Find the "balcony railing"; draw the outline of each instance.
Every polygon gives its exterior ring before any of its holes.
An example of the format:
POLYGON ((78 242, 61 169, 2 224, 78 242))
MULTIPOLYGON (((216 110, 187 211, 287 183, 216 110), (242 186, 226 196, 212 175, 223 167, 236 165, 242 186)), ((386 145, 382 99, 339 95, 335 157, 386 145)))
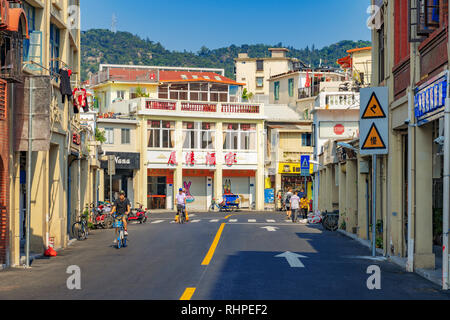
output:
POLYGON ((316 99, 316 103, 315 108, 332 109, 341 109, 354 108, 359 107, 360 99, 360 94, 356 92, 322 92, 316 99))
POLYGON ((262 116, 264 113, 262 105, 251 103, 253 104, 245 103, 230 103, 228 102, 224 103, 216 102, 218 103, 205 102, 189 101, 165 100, 142 98, 137 98, 139 99, 130 100, 129 104, 131 112, 148 111, 153 110, 181 112, 185 112, 194 113, 194 112, 221 115, 225 114, 232 115, 247 115, 262 116))
POLYGON ((23 40, 17 35, 13 35, 9 33, 2 32, 0 36, 2 37, 4 43, 1 48, 0 53, 0 78, 10 81, 15 82, 23 82, 22 66, 23 40))
POLYGON ((91 76, 90 81, 91 86, 100 84, 109 81, 129 82, 152 83, 159 83, 159 71, 155 69, 134 68, 116 67, 118 68, 109 67, 104 70, 100 71, 96 74, 91 76))
POLYGON ((172 111, 176 110, 176 106, 177 106, 176 102, 162 101, 158 101, 148 100, 144 103, 146 103, 146 109, 161 110, 167 110, 172 111))
POLYGON ((193 102, 182 102, 181 105, 181 110, 183 111, 202 112, 216 112, 217 110, 216 105, 214 104, 197 103, 193 102))
POLYGON ((260 111, 260 106, 258 105, 237 104, 236 104, 226 104, 222 105, 222 112, 225 113, 243 113, 258 114, 260 111))

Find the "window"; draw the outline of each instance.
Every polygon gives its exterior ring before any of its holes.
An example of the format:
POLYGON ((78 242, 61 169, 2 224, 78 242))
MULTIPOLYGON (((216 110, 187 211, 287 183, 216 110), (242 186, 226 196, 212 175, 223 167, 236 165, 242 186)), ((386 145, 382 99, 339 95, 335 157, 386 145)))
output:
POLYGON ((312 145, 312 135, 309 133, 306 133, 302 134, 302 146, 305 147, 311 147, 312 145))
POLYGON ((257 71, 264 71, 264 60, 257 60, 256 63, 257 67, 257 71))
POLYGON ((288 85, 289 93, 289 97, 293 97, 294 93, 294 79, 288 79, 288 85))
POLYGON ((224 124, 223 130, 224 138, 224 150, 249 150, 253 151, 256 150, 256 126, 251 124, 224 124))
POLYGON ((183 122, 183 149, 188 150, 215 150, 215 124, 207 122, 183 122))
POLYGON ((50 65, 51 67, 51 71, 55 73, 59 73, 59 68, 60 65, 58 60, 54 60, 60 58, 60 31, 55 24, 52 23, 50 26, 50 49, 51 61, 50 65))
POLYGON ((161 99, 168 99, 169 95, 168 97, 169 88, 168 85, 161 85, 163 86, 159 86, 158 91, 158 98, 161 99))
MULTIPOLYGON (((29 35, 34 31, 35 31, 35 23, 36 11, 34 7, 26 3, 23 3, 22 6, 27 18, 29 35)), ((24 52, 23 57, 24 55, 24 61, 28 61, 27 56, 28 58, 30 47, 30 40, 32 39, 24 39, 23 42, 23 46, 24 52)))
POLYGON ((385 78, 385 51, 384 42, 385 38, 384 33, 384 26, 383 24, 379 31, 377 31, 378 35, 378 43, 379 49, 378 53, 379 67, 379 83, 381 83, 385 78))
POLYGON ((112 128, 105 128, 105 136, 106 140, 105 144, 114 144, 114 129, 112 128))
POLYGON ((257 77, 256 80, 256 84, 257 88, 263 88, 264 86, 264 78, 262 77, 257 77))
POLYGON ((171 149, 175 147, 175 122, 165 121, 156 120, 156 121, 153 120, 148 122, 148 148, 156 148, 171 149))
POLYGON ((122 100, 126 99, 125 98, 125 91, 117 91, 117 99, 122 100))
POLYGON ((278 81, 274 83, 274 97, 276 101, 279 100, 280 83, 280 81, 279 83, 278 81))
POLYGON ((131 130, 129 129, 121 129, 121 143, 124 144, 129 144, 131 143, 130 134, 131 130))

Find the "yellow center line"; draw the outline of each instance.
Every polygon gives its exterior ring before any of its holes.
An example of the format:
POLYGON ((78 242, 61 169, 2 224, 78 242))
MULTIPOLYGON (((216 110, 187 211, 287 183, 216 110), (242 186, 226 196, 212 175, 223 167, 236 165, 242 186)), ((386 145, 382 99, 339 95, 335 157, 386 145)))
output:
POLYGON ((214 254, 217 246, 219 242, 221 235, 226 224, 224 223, 222 223, 219 229, 211 246, 209 250, 202 263, 202 265, 209 265, 210 261, 211 261, 214 254))
POLYGON ((181 297, 180 300, 187 301, 187 300, 191 300, 192 297, 196 289, 197 288, 187 288, 181 297))

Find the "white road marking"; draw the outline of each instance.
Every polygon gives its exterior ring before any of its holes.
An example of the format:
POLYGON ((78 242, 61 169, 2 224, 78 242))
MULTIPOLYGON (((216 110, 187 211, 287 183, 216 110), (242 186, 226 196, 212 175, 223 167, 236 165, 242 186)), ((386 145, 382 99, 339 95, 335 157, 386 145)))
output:
POLYGON ((262 229, 265 229, 270 232, 274 232, 278 230, 279 228, 271 226, 265 226, 267 227, 262 227, 262 229))
POLYGON ((254 219, 249 219, 248 222, 251 223, 256 223, 256 220, 254 219))
POLYGON ((191 223, 197 223, 201 221, 202 220, 195 220, 191 221, 191 223))
POLYGON ((301 261, 300 258, 308 258, 304 256, 294 253, 288 251, 282 254, 275 256, 277 258, 285 258, 289 264, 291 268, 305 268, 305 267, 301 261))
POLYGON ((232 220, 228 220, 230 221, 228 222, 235 223, 239 220, 235 219, 231 219, 232 220))
POLYGON ((267 223, 274 223, 277 221, 269 219, 265 221, 269 222, 267 223))
POLYGON ((216 223, 220 221, 218 219, 214 219, 209 221, 212 223, 216 223))
POLYGON ((158 224, 164 222, 164 220, 158 220, 156 221, 150 223, 152 224, 158 224))

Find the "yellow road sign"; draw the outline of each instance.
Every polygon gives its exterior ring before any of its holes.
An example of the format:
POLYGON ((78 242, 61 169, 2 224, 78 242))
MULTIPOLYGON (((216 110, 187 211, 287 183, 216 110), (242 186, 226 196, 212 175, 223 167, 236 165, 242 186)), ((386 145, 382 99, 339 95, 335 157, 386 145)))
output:
POLYGON ((386 145, 383 140, 375 124, 373 124, 362 147, 363 150, 384 149, 386 148, 386 145))
POLYGON ((362 116, 362 119, 379 119, 386 118, 386 115, 375 93, 376 92, 374 92, 371 97, 367 106, 362 116))

